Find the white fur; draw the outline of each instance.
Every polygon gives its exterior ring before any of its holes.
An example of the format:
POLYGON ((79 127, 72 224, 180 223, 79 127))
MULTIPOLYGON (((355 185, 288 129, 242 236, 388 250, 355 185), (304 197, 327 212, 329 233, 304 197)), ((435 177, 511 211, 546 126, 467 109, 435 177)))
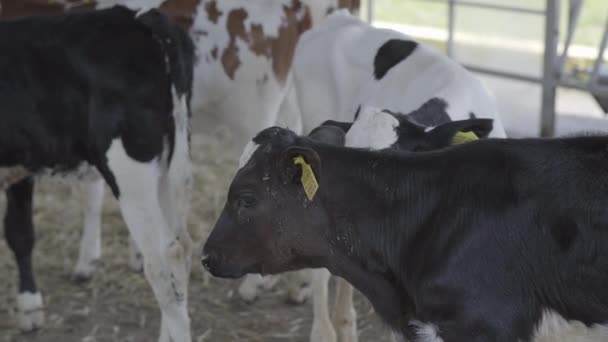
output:
POLYGON ((145 263, 144 272, 152 288, 161 309, 161 342, 182 342, 191 341, 190 324, 187 309, 187 290, 188 274, 184 251, 179 249, 179 235, 169 226, 167 217, 163 213, 159 196, 162 165, 156 160, 144 163, 133 160, 127 154, 120 139, 114 139, 107 153, 108 163, 116 178, 117 183, 121 191, 119 202, 122 213, 131 235, 141 249, 145 263))
POLYGON ((238 288, 238 293, 241 299, 249 303, 253 302, 257 297, 258 284, 261 283, 262 275, 256 274, 247 275, 241 283, 238 288))
POLYGON ((84 219, 84 227, 80 244, 79 255, 74 272, 74 276, 81 279, 89 279, 93 274, 96 268, 96 264, 101 256, 101 211, 103 204, 103 200, 105 188, 105 182, 101 179, 96 180, 98 181, 85 183, 84 185, 87 196, 84 219))
POLYGON ((40 293, 23 292, 17 295, 17 319, 19 328, 23 331, 31 331, 40 328, 44 325, 44 307, 42 297, 40 293))
POLYGON ((358 341, 357 320, 357 316, 353 301, 353 287, 344 278, 338 277, 336 279, 336 299, 333 323, 338 335, 338 341, 345 341, 356 342, 358 341))
POLYGON ((257 274, 251 274, 246 276, 239 286, 238 291, 240 298, 249 303, 253 302, 257 297, 257 292, 259 288, 270 289, 278 282, 278 276, 268 275, 264 276, 257 274))
POLYGON ((161 328, 159 342, 191 342, 190 321, 187 308, 188 298, 188 284, 191 262, 192 242, 186 228, 190 197, 192 173, 188 144, 189 123, 185 95, 178 96, 173 88, 173 114, 176 125, 175 142, 171 164, 167 164, 168 147, 160 158, 147 162, 139 162, 129 157, 124 148, 120 139, 114 139, 107 153, 109 166, 116 178, 117 183, 121 191, 119 202, 122 213, 132 238, 141 251, 144 263, 144 272, 152 288, 161 310, 161 328))
POLYGON ((243 8, 247 11, 246 27, 249 31, 251 23, 262 24, 265 35, 275 39, 279 29, 286 19, 282 5, 292 2, 285 0, 268 0, 256 1, 236 0, 216 1, 217 7, 222 13, 215 23, 210 20, 205 9, 210 0, 203 0, 199 5, 192 29, 195 46, 200 61, 195 67, 194 74, 192 106, 194 110, 217 115, 237 132, 237 136, 249 138, 261 130, 273 124, 280 104, 285 92, 284 87, 273 72, 273 61, 265 56, 257 56, 250 49, 247 42, 237 38, 238 58, 241 63, 234 73, 233 79, 227 75, 220 57, 230 43, 230 36, 226 28, 228 15, 232 10, 243 8), (217 50, 217 59, 212 57, 213 50, 217 50), (197 32, 206 32, 206 34, 197 34, 197 32))
POLYGON ((533 342, 591 342, 608 341, 608 325, 595 325, 588 327, 579 321, 568 321, 552 310, 545 310, 534 334, 533 342))
POLYGON ((443 342, 443 338, 439 337, 439 333, 436 326, 432 324, 428 323, 424 323, 419 321, 410 321, 410 325, 414 327, 416 335, 416 339, 412 342, 443 342))
POLYGON ((140 249, 137 245, 136 241, 131 237, 129 237, 129 257, 128 264, 130 269, 135 272, 142 272, 144 267, 143 256, 140 249))
MULTIPOLYGON (((379 47, 390 39, 412 40, 412 38, 393 30, 375 28, 342 10, 332 14, 312 29, 303 34, 296 49, 292 70, 299 106, 297 110, 302 118, 304 131, 308 132, 326 120, 351 121, 358 106, 374 107, 404 113, 411 113, 433 97, 440 97, 448 103, 447 113, 453 120, 468 119, 471 111, 481 118, 494 118, 494 128, 490 136, 499 137, 506 136, 498 115, 498 109, 493 97, 478 79, 460 65, 433 48, 421 45, 405 60, 392 67, 381 80, 374 80, 374 59, 379 47)), ((291 113, 281 112, 281 116, 294 117, 291 113)))
POLYGON ((313 290, 313 323, 310 335, 310 342, 332 342, 337 341, 337 335, 330 317, 327 304, 328 300, 328 287, 323 285, 330 281, 329 280, 331 275, 327 269, 320 269, 314 271, 312 276, 313 290))
POLYGON ((245 166, 248 163, 252 156, 258 148, 260 144, 258 144, 253 141, 249 141, 251 142, 248 142, 243 151, 240 157, 238 167, 241 168, 245 166))
POLYGON ((387 148, 394 144, 398 139, 398 135, 395 129, 399 126, 399 121, 393 116, 379 109, 370 107, 363 107, 360 111, 358 119, 352 125, 345 138, 345 145, 350 147, 363 148, 368 148, 373 150, 377 150, 387 148))

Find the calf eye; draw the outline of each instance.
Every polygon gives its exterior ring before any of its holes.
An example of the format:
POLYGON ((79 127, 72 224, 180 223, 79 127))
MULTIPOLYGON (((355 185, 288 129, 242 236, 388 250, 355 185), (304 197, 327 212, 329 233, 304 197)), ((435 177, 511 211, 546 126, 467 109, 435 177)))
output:
POLYGON ((256 202, 256 199, 253 193, 243 193, 238 196, 237 201, 237 206, 240 207, 248 208, 252 207, 256 202))

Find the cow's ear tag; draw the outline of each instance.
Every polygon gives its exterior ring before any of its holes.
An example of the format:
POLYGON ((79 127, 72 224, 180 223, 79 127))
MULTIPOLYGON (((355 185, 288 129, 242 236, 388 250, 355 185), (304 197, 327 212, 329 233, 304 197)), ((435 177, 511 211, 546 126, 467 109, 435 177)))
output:
POLYGON ((476 134, 471 131, 467 132, 460 132, 456 133, 452 140, 452 145, 462 144, 465 143, 479 139, 476 134))
POLYGON ((301 165, 302 171, 301 182, 303 186, 305 192, 309 200, 312 201, 319 187, 317 180, 311 167, 305 160, 302 156, 298 156, 294 158, 294 165, 301 165))

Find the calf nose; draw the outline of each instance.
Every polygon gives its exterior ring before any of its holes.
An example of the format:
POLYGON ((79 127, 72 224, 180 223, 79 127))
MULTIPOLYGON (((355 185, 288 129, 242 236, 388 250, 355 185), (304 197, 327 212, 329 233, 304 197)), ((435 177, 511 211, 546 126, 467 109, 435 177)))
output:
POLYGON ((212 262, 212 257, 211 255, 207 253, 203 253, 201 260, 201 262, 203 266, 206 270, 210 271, 211 266, 212 262))

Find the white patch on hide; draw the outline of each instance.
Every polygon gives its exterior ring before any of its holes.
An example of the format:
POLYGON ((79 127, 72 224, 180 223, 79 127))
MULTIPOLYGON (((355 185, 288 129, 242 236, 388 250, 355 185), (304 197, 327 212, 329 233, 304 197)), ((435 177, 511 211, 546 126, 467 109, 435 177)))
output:
POLYGON ((249 141, 245 147, 240 157, 239 162, 239 169, 243 167, 248 163, 252 156, 258 148, 260 144, 258 144, 253 141, 249 141))
POLYGON ((89 279, 95 271, 97 262, 101 256, 101 218, 105 188, 105 184, 104 180, 100 179, 96 181, 84 184, 86 196, 87 195, 84 218, 84 226, 79 249, 79 255, 74 272, 74 276, 79 279, 89 279))
POLYGON ((580 321, 569 321, 563 318, 562 316, 551 310, 546 310, 538 324, 532 340, 534 342, 587 342, 608 341, 608 325, 595 325, 588 327, 580 321))
POLYGON ((237 6, 234 1, 217 1, 216 5, 219 11, 223 13, 224 20, 232 10, 239 9, 244 9, 248 15, 244 22, 244 26, 247 31, 251 30, 251 25, 261 25, 266 37, 277 38, 279 34, 279 29, 283 26, 286 21, 284 7, 291 7, 293 0, 258 0, 254 1, 239 1, 237 6))
POLYGON ((399 139, 395 128, 399 126, 399 121, 389 113, 384 112, 377 108, 369 107, 363 107, 360 112, 358 117, 346 135, 345 141, 345 145, 349 147, 364 148, 368 148, 373 150, 377 150, 387 148, 394 144, 399 139))
POLYGON ((29 292, 24 292, 17 295, 17 319, 19 328, 23 331, 30 331, 42 327, 44 324, 44 307, 42 297, 40 292, 33 293, 29 292))
POLYGON ((410 321, 409 324, 415 328, 416 339, 411 342, 443 342, 443 340, 438 334, 438 330, 436 326, 432 324, 428 323, 424 323, 419 321, 410 321))
POLYGON ((130 157, 127 153, 120 138, 116 138, 112 142, 106 154, 109 168, 114 174, 118 185, 121 191, 119 202, 122 214, 131 235, 142 252, 147 278, 160 305, 161 313, 161 331, 159 341, 191 341, 190 322, 187 310, 187 290, 188 278, 186 258, 183 252, 175 252, 170 246, 176 246, 175 241, 179 233, 169 226, 168 218, 165 213, 166 208, 161 206, 160 185, 161 177, 167 176, 156 158, 148 162, 140 162, 130 157))

